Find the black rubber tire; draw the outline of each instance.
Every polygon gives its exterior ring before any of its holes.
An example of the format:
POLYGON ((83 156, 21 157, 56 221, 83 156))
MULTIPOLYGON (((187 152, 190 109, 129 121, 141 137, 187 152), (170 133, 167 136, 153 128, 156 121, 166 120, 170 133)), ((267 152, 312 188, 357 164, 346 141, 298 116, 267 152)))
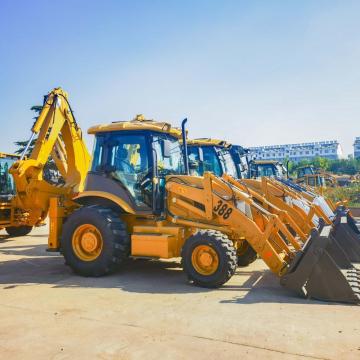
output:
POLYGON ((183 270, 187 275, 189 280, 193 282, 194 284, 202 287, 211 288, 219 287, 228 281, 234 274, 236 270, 236 249, 235 249, 232 241, 224 234, 218 231, 212 230, 199 230, 197 233, 188 238, 183 246, 181 253, 183 270), (212 275, 203 275, 197 272, 192 263, 192 252, 198 245, 207 245, 212 247, 217 253, 219 260, 219 265, 217 270, 212 275))
POLYGON ((24 226, 20 226, 16 227, 17 226, 6 227, 5 229, 7 233, 10 237, 16 237, 25 236, 29 234, 32 230, 33 227, 31 226, 22 225, 24 226))
POLYGON ((74 272, 80 275, 90 277, 97 277, 105 275, 115 271, 128 257, 130 253, 130 237, 127 230, 126 225, 115 212, 107 208, 99 206, 86 206, 77 210, 69 216, 63 226, 61 245, 61 252, 65 259, 65 264, 71 267, 74 272), (81 259, 75 254, 72 244, 72 237, 75 230, 82 224, 92 224, 100 231, 103 241, 103 246, 102 251, 98 257, 92 261, 85 261, 81 259))
POLYGON ((246 242, 245 249, 242 249, 241 253, 237 253, 237 265, 240 267, 245 267, 249 265, 254 262, 257 258, 258 257, 256 251, 251 247, 249 243, 245 241, 246 242))

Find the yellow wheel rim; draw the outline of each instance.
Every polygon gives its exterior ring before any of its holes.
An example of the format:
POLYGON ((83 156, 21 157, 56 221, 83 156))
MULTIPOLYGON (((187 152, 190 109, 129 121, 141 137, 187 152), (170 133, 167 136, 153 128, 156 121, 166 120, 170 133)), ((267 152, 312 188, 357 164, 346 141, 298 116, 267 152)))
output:
POLYGON ((90 224, 83 224, 78 227, 75 231, 72 238, 72 245, 74 252, 78 258, 84 261, 92 261, 96 259, 100 254, 102 250, 103 246, 103 241, 102 236, 100 232, 94 225, 90 224))
POLYGON ((200 245, 195 247, 192 253, 192 264, 195 269, 199 274, 207 276, 211 275, 217 271, 219 264, 219 258, 217 252, 211 247, 207 245, 200 245))

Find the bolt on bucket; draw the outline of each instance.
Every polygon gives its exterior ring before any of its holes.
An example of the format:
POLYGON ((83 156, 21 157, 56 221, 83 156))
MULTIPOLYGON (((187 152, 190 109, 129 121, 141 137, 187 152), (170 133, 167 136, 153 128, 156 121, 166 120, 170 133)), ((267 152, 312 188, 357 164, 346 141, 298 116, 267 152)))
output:
POLYGON ((359 264, 350 261, 343 249, 342 245, 332 234, 332 226, 328 225, 319 230, 314 229, 302 249, 297 254, 284 275, 280 278, 280 283, 285 287, 296 292, 304 297, 327 301, 341 302, 357 304, 360 303, 360 269, 359 264))

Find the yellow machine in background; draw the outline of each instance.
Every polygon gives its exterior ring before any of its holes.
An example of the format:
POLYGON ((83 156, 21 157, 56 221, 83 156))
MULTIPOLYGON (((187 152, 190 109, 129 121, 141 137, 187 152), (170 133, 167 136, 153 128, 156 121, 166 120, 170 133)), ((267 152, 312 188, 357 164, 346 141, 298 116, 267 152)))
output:
POLYGON ((90 156, 83 140, 81 131, 76 122, 68 100, 68 94, 59 88, 51 91, 45 98, 42 110, 32 129, 32 134, 27 146, 21 157, 13 156, 1 157, 0 164, 6 159, 7 169, 1 176, 1 191, 9 195, 2 203, 1 221, 0 226, 6 229, 10 236, 18 236, 25 235, 30 232, 33 226, 37 226, 43 223, 48 214, 50 197, 61 197, 64 202, 70 199, 76 194, 83 189, 85 179, 90 163, 90 156), (44 178, 44 168, 50 156, 53 159, 64 181, 63 186, 58 186, 48 183, 44 178), (36 139, 34 147, 29 157, 24 157, 33 139, 36 139))

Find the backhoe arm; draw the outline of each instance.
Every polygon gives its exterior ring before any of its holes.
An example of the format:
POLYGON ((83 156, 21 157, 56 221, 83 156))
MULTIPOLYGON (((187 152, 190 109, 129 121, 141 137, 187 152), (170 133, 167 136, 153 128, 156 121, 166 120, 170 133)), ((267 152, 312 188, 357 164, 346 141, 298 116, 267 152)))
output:
POLYGON ((35 225, 44 220, 47 215, 50 197, 59 196, 70 198, 74 194, 83 190, 84 183, 90 162, 90 156, 82 137, 82 133, 76 122, 68 100, 68 94, 60 88, 55 88, 45 97, 42 111, 32 127, 32 134, 28 144, 20 160, 14 163, 10 171, 14 179, 17 191, 12 204, 18 222, 35 225), (50 157, 53 159, 65 182, 63 186, 55 186, 44 180, 44 168, 50 157), (35 137, 35 145, 28 159, 24 156, 30 144, 35 137))
POLYGON ((299 250, 300 246, 297 240, 289 231, 276 214, 272 214, 260 206, 246 193, 210 173, 205 173, 203 177, 184 176, 168 177, 166 186, 168 195, 168 210, 174 223, 199 228, 220 230, 234 240, 246 239, 267 264, 272 271, 281 275, 289 262, 294 256, 293 248, 299 250), (284 238, 294 247, 290 248, 284 240, 284 238))

